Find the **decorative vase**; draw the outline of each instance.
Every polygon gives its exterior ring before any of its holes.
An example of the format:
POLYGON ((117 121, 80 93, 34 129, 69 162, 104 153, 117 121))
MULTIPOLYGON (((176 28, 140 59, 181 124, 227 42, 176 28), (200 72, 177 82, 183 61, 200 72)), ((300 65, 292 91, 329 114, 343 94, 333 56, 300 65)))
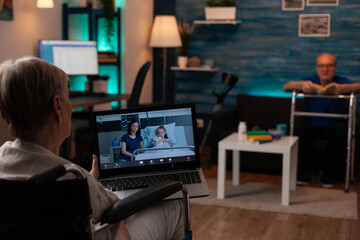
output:
POLYGON ((234 20, 236 16, 236 7, 205 7, 205 16, 206 20, 234 20))
POLYGON ((194 56, 188 59, 188 61, 189 67, 193 67, 197 68, 200 67, 201 63, 201 59, 198 57, 194 56))
POLYGON ((186 56, 178 56, 178 66, 181 68, 186 68, 186 67, 188 63, 188 57, 186 56))

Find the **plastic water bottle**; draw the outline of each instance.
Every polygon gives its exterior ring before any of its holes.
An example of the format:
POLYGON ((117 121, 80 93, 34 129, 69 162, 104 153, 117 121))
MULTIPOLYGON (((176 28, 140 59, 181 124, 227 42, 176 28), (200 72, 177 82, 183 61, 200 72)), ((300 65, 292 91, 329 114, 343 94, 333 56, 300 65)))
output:
POLYGON ((120 146, 120 142, 115 138, 112 142, 112 147, 116 147, 120 146))
POLYGON ((247 131, 247 129, 246 122, 241 122, 243 121, 239 122, 238 129, 238 135, 239 141, 243 142, 247 140, 247 136, 246 133, 243 133, 247 131))

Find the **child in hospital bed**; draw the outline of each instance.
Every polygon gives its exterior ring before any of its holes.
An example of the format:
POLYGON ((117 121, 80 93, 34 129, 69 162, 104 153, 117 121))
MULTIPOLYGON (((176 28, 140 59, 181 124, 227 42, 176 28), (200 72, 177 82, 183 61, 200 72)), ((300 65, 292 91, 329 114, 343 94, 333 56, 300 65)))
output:
POLYGON ((160 125, 156 130, 156 136, 154 137, 152 142, 154 147, 157 148, 168 147, 172 147, 172 145, 173 145, 171 141, 168 137, 166 133, 165 128, 163 125, 160 125))

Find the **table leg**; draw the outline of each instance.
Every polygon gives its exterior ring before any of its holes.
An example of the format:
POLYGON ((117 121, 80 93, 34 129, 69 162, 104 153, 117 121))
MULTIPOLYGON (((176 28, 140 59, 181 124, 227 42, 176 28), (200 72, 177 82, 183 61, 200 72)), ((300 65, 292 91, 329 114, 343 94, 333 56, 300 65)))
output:
POLYGON ((240 151, 233 150, 233 173, 232 175, 233 185, 239 185, 240 181, 240 151))
POLYGON ((225 188, 226 170, 226 157, 225 155, 226 151, 224 148, 220 148, 220 146, 219 145, 218 158, 218 173, 217 194, 217 198, 222 199, 226 198, 225 197, 225 188))
POLYGON ((295 191, 296 189, 297 170, 298 160, 298 141, 292 146, 291 150, 290 163, 291 164, 290 167, 291 168, 290 171, 290 190, 291 190, 295 191))
POLYGON ((283 205, 289 205, 290 187, 290 155, 289 153, 285 153, 283 154, 282 165, 282 184, 281 203, 283 205))

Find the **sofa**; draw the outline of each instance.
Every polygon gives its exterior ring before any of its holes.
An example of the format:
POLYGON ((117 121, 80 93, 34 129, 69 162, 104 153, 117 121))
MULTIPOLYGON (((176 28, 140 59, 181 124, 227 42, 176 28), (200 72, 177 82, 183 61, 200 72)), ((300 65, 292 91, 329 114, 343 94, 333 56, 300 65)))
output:
MULTIPOLYGON (((242 94, 237 95, 236 107, 232 109, 221 110, 212 114, 213 123, 211 133, 211 163, 217 165, 218 149, 218 142, 222 139, 234 132, 237 132, 238 125, 240 121, 245 121, 247 125, 247 129, 251 130, 255 127, 265 130, 276 128, 276 124, 283 123, 287 124, 287 136, 290 131, 291 98, 271 97, 265 97, 253 96, 242 94)), ((281 155, 277 154, 245 152, 241 152, 241 167, 242 171, 251 172, 257 172, 275 174, 281 174, 282 168, 282 160, 281 155)), ((303 108, 303 99, 298 99, 296 102, 296 111, 301 111, 303 108)), ((320 140, 315 142, 314 143, 314 147, 320 149, 319 153, 322 154, 320 150, 324 148, 324 143, 320 140)), ((360 125, 358 118, 357 121, 356 136, 359 136, 360 125)), ((355 175, 360 170, 355 161, 355 175)), ((358 147, 355 143, 356 149, 355 160, 357 160, 358 147)), ((228 161, 227 165, 230 169, 233 161, 228 161)), ((231 159, 232 157, 229 151, 227 154, 227 159, 231 159)), ((295 126, 297 121, 295 117, 295 126)))

